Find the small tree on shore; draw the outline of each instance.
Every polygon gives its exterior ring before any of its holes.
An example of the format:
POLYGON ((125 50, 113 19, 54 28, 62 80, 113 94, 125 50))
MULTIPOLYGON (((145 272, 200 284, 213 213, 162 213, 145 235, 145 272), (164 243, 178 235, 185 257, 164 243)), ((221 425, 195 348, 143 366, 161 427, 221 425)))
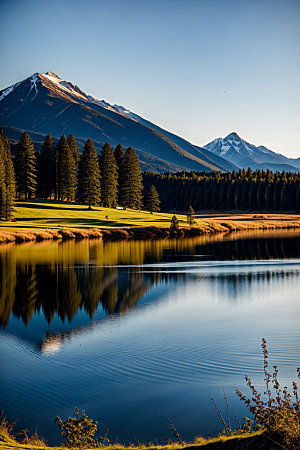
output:
POLYGON ((170 229, 175 230, 177 231, 179 228, 179 223, 177 218, 176 215, 173 215, 172 219, 171 220, 170 229))
POLYGON ((151 212, 152 215, 153 213, 153 211, 160 211, 160 202, 158 193, 154 185, 151 185, 146 197, 146 203, 148 208, 151 212))
POLYGON ((195 213, 191 205, 190 205, 188 209, 187 216, 187 222, 191 227, 195 222, 195 213))

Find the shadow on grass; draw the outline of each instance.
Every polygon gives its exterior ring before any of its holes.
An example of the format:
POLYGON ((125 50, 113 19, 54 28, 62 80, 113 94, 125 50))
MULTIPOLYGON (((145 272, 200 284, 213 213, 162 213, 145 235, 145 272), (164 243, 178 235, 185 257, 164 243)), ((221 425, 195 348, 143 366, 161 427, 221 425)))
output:
POLYGON ((42 225, 52 227, 68 227, 73 228, 84 227, 88 227, 92 228, 97 227, 131 227, 138 226, 133 223, 114 221, 105 220, 97 219, 73 218, 52 219, 39 217, 37 218, 20 218, 16 220, 15 225, 17 227, 23 227, 30 228, 30 226, 26 225, 22 226, 21 223, 24 222, 32 222, 31 229, 32 227, 36 226, 34 222, 37 222, 37 226, 41 227, 42 225))
POLYGON ((76 208, 73 206, 67 207, 65 206, 71 204, 69 203, 58 203, 54 205, 49 204, 33 203, 23 203, 19 202, 15 205, 18 207, 26 208, 31 209, 47 209, 55 210, 82 211, 98 211, 93 209, 91 210, 88 209, 88 206, 84 206, 80 205, 81 206, 76 208))

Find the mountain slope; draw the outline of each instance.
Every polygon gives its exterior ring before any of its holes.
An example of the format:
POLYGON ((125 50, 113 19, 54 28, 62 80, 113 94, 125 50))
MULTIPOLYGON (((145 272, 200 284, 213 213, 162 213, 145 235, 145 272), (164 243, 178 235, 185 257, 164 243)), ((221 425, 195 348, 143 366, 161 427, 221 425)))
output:
POLYGON ((84 139, 90 138, 99 142, 107 141, 114 146, 121 142, 125 147, 131 145, 137 150, 150 154, 153 159, 157 158, 165 164, 170 164, 183 170, 196 170, 205 171, 219 170, 223 171, 232 170, 233 165, 225 160, 195 146, 147 121, 138 120, 104 101, 98 100, 86 94, 76 86, 61 79, 52 72, 45 74, 35 74, 23 81, 0 92, 0 125, 28 130, 43 134, 49 133, 54 136, 71 133, 84 139))
MULTIPOLYGON (((151 155, 141 150, 136 150, 139 160, 142 171, 150 171, 162 173, 168 172, 171 173, 175 173, 180 171, 183 169, 181 167, 171 163, 169 163, 157 157, 151 155)), ((2 128, 7 136, 9 140, 13 154, 15 151, 16 146, 19 141, 22 135, 26 131, 27 130, 4 126, 0 128, 2 128)), ((31 139, 34 143, 34 147, 36 151, 40 151, 42 148, 42 144, 45 140, 46 134, 43 134, 32 131, 27 131, 31 139)), ((79 151, 82 152, 87 139, 75 136, 76 142, 79 148, 79 151)), ((99 155, 105 142, 100 142, 93 140, 94 147, 99 155)), ((52 136, 55 143, 56 144, 60 138, 58 136, 52 136)))
POLYGON ((288 158, 272 151, 263 146, 256 146, 247 142, 239 137, 237 133, 233 132, 224 138, 218 138, 203 147, 214 154, 227 159, 241 168, 251 167, 253 169, 269 169, 274 171, 278 170, 293 171, 300 171, 300 158, 296 159, 288 158))

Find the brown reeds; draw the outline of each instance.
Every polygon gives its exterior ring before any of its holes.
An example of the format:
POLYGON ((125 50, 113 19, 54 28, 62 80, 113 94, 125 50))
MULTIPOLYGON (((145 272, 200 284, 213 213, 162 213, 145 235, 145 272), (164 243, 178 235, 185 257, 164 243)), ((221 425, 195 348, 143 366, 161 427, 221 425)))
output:
POLYGON ((33 241, 54 240, 89 239, 102 239, 106 241, 133 239, 146 239, 163 238, 186 237, 192 237, 209 234, 222 233, 228 233, 240 231, 278 230, 289 229, 300 229, 300 221, 290 221, 280 220, 276 221, 266 220, 254 222, 245 221, 243 222, 210 220, 205 223, 197 226, 188 227, 181 227, 177 230, 168 228, 151 226, 143 227, 120 228, 108 229, 93 228, 83 229, 62 229, 28 230, 0 230, 0 243, 20 243, 33 241))

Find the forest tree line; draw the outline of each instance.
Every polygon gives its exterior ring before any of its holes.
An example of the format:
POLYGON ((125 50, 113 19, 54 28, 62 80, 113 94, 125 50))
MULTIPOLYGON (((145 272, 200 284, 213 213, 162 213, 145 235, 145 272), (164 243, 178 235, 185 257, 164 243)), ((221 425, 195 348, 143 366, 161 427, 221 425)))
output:
POLYGON ((254 211, 277 211, 300 210, 300 174, 292 172, 275 172, 259 170, 252 171, 249 167, 248 170, 243 169, 227 173, 213 172, 182 172, 174 174, 158 174, 147 172, 143 174, 144 190, 149 190, 150 186, 154 185, 159 195, 162 210, 169 211, 187 211, 190 204, 195 211, 206 210, 216 210, 220 211, 231 210, 254 211))
POLYGON ((159 174, 147 172, 142 175, 137 154, 131 146, 125 149, 119 143, 114 150, 108 142, 104 144, 101 154, 98 156, 91 140, 87 140, 81 155, 72 133, 66 138, 63 134, 56 145, 49 133, 45 138, 40 151, 36 152, 28 134, 24 133, 16 147, 15 155, 12 156, 9 141, 4 132, 0 130, 0 218, 9 221, 13 218, 15 198, 35 198, 66 201, 75 201, 90 206, 116 207, 117 205, 135 209, 142 209, 144 197, 147 208, 151 211, 187 211, 191 204, 195 211, 206 210, 279 211, 300 210, 300 174, 292 172, 275 172, 259 170, 243 169, 227 173, 213 172, 179 172, 175 174, 159 174))

